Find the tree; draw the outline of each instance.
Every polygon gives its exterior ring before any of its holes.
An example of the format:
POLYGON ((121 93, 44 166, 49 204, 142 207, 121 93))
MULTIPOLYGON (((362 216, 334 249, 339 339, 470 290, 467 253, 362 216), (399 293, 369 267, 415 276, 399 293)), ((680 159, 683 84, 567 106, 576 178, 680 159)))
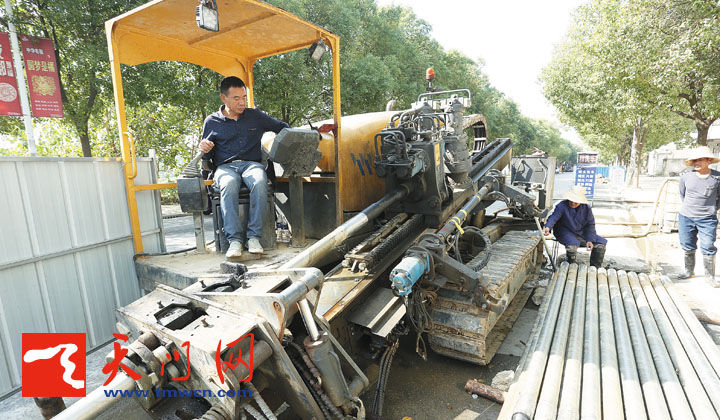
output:
POLYGON ((693 122, 698 132, 697 141, 698 145, 706 145, 709 127, 720 117, 720 4, 715 0, 649 0, 642 2, 629 2, 621 8, 627 17, 619 21, 618 31, 629 38, 622 57, 627 63, 623 66, 618 66, 616 72, 640 92, 644 100, 653 105, 662 107, 693 122))
POLYGON ((558 109, 563 120, 573 126, 587 139, 590 144, 606 154, 615 153, 619 161, 628 164, 627 183, 637 186, 639 179, 639 166, 644 149, 648 144, 648 135, 651 135, 650 150, 663 144, 680 139, 687 131, 687 125, 650 98, 645 86, 629 76, 636 55, 630 52, 642 49, 642 45, 633 44, 627 34, 629 30, 626 24, 631 18, 630 6, 625 1, 611 0, 596 0, 588 5, 580 8, 565 40, 554 52, 552 61, 543 71, 541 78, 546 96, 558 109))
MULTIPOLYGON (((438 75, 436 86, 443 89, 467 88, 472 91, 473 104, 468 113, 482 113, 488 119, 490 137, 512 137, 516 153, 531 152, 533 147, 565 153, 570 146, 550 124, 530 120, 521 114, 517 105, 492 86, 482 69, 483 64, 456 51, 446 51, 431 36, 431 27, 408 9, 396 6, 378 8, 374 0, 273 0, 272 3, 336 33, 341 37, 342 69, 341 74, 342 114, 347 115, 384 110, 389 99, 398 100, 397 109, 406 109, 426 90, 425 69, 434 66, 438 75)), ((20 0, 15 8, 21 32, 53 38, 58 52, 66 118, 62 120, 43 120, 39 130, 44 140, 37 143, 41 154, 86 155, 119 155, 118 135, 103 22, 145 1, 102 0, 87 7, 61 0, 50 3, 45 0, 20 0)), ((222 76, 202 67, 184 63, 155 62, 136 66, 122 66, 128 125, 140 155, 155 148, 162 169, 172 171, 181 166, 191 157, 205 116, 220 106, 218 87, 222 76)), ((254 66, 256 106, 294 126, 329 118, 332 114, 332 85, 330 60, 327 56, 317 63, 303 50, 259 60, 254 66)), ((16 119, 2 119, 0 129, 5 133, 21 133, 21 123, 16 119)), ((11 148, 2 153, 19 153, 21 148, 11 148)))
POLYGON ((66 120, 71 123, 80 139, 83 156, 92 156, 89 126, 90 117, 103 106, 101 102, 113 99, 102 93, 112 91, 109 75, 108 55, 104 21, 144 2, 140 0, 121 1, 115 0, 94 1, 42 0, 20 0, 15 3, 16 24, 20 32, 31 35, 46 37, 53 40, 58 71, 60 75, 60 89, 66 120))

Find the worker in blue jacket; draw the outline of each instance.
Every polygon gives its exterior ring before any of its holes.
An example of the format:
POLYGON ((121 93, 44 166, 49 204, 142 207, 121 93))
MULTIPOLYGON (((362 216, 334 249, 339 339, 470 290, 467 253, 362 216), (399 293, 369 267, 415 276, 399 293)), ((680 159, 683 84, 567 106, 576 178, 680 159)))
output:
POLYGON ((238 215, 240 188, 244 185, 250 190, 249 217, 247 228, 247 247, 250 254, 263 254, 261 242, 268 192, 266 171, 261 162, 262 155, 261 140, 264 133, 270 131, 277 133, 290 125, 273 118, 258 109, 247 107, 247 89, 243 81, 234 75, 223 79, 220 85, 220 96, 223 103, 219 110, 206 118, 203 127, 202 140, 197 148, 206 154, 203 158, 210 161, 215 165, 214 184, 220 191, 220 204, 224 225, 224 230, 229 242, 226 258, 231 259, 241 257, 243 248, 242 238, 244 230, 238 215))
POLYGON ((578 246, 584 246, 591 252, 589 265, 600 268, 604 258, 607 240, 596 233, 595 226, 595 221, 592 210, 589 206, 585 193, 585 188, 581 186, 575 186, 563 196, 564 200, 557 204, 554 210, 545 223, 544 234, 549 235, 552 229, 556 240, 566 247, 566 258, 569 263, 576 263, 578 246))

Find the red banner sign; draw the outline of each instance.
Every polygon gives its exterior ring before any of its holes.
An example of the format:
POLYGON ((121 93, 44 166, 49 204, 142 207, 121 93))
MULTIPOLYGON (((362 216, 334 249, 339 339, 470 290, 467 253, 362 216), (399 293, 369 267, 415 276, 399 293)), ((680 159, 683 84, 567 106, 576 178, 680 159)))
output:
POLYGON ((8 33, 0 33, 0 115, 11 116, 22 116, 19 94, 13 61, 12 50, 8 33))
POLYGON ((52 40, 45 38, 39 38, 21 35, 21 47, 27 75, 33 117, 45 117, 60 118, 64 117, 60 89, 60 85, 52 40))

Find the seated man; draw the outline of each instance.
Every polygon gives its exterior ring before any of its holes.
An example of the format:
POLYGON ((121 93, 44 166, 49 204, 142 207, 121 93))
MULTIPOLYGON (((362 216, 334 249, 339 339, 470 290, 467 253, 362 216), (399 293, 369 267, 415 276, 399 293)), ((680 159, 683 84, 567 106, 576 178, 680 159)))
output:
POLYGON ((243 182, 250 191, 250 207, 247 233, 249 253, 263 253, 259 240, 262 236, 263 222, 267 200, 267 175, 261 163, 261 138, 265 132, 270 131, 277 133, 290 125, 273 118, 261 111, 253 108, 246 108, 247 95, 244 81, 234 76, 223 79, 220 86, 222 105, 218 111, 208 116, 204 122, 202 138, 198 148, 205 153, 204 159, 210 159, 217 168, 214 174, 214 183, 220 192, 220 205, 224 223, 224 230, 230 244, 225 257, 232 258, 242 256, 242 246, 241 237, 242 227, 238 216, 239 192, 243 182))
POLYGON ((585 194, 585 188, 581 186, 575 186, 564 195, 564 200, 557 204, 553 212, 545 223, 544 234, 548 235, 553 228, 556 240, 566 247, 566 256, 568 263, 575 263, 576 259, 578 246, 586 246, 591 252, 589 265, 600 268, 603 262, 607 240, 598 235, 595 230, 595 222, 592 210, 589 206, 585 194))

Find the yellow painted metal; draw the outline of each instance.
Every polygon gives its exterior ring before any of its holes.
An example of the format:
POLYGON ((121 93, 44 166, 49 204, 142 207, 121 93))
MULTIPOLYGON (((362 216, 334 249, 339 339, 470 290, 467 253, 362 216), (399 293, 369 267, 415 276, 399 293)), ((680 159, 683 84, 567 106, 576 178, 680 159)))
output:
MULTIPOLYGON (((152 184, 136 185, 133 187, 134 191, 147 191, 165 189, 177 188, 177 182, 173 182, 169 183, 162 183, 152 184)), ((203 182, 208 186, 213 184, 213 180, 207 180, 203 182)))
MULTIPOLYGON (((109 58, 111 66, 111 73, 113 81, 114 96, 120 136, 120 142, 124 173, 126 192, 128 204, 130 222, 134 248, 136 253, 141 253, 143 249, 142 239, 139 221, 136 196, 134 189, 134 178, 132 164, 135 160, 134 149, 131 145, 127 133, 127 126, 124 101, 120 64, 117 47, 112 41, 112 30, 107 30, 108 43, 109 47, 109 58)), ((106 22, 106 29, 109 27, 106 22)))
MULTIPOLYGON (((211 32, 198 28, 195 21, 195 8, 198 4, 197 0, 155 0, 106 22, 106 28, 118 122, 127 196, 135 251, 143 252, 135 191, 169 188, 173 183, 135 186, 134 179, 136 174, 134 144, 128 133, 122 84, 121 64, 134 65, 158 61, 179 61, 191 63, 211 69, 225 76, 236 75, 247 83, 249 105, 253 107, 254 101, 252 65, 259 59, 308 47, 321 39, 331 48, 333 58, 334 120, 340 134, 340 84, 339 37, 331 32, 304 20, 284 10, 258 0, 219 0, 218 5, 220 32, 211 32)), ((343 207, 338 199, 336 205, 340 211, 343 207)), ((340 163, 335 159, 336 167, 341 167, 340 163)))
POLYGON ((333 37, 328 40, 332 53, 333 81, 333 116, 336 127, 334 131, 335 156, 335 164, 337 169, 335 174, 336 178, 335 188, 336 222, 338 226, 344 222, 344 214, 345 206, 343 202, 340 188, 343 177, 342 170, 343 166, 339 158, 340 140, 342 138, 341 109, 340 68, 340 50, 339 37, 333 37))
POLYGON ((395 112, 377 112, 343 117, 344 130, 339 146, 338 185, 344 212, 356 212, 362 210, 382 197, 386 192, 383 180, 375 174, 374 162, 375 154, 374 136, 381 130, 386 127, 391 117, 395 112))
MULTIPOLYGON (((335 174, 342 204, 342 211, 346 213, 360 211, 376 201, 385 194, 384 181, 375 175, 374 160, 375 154, 374 135, 386 127, 391 117, 396 111, 385 112, 383 111, 342 117, 343 128, 342 135, 337 141, 332 133, 323 133, 319 146, 322 156, 318 166, 322 172, 335 174)), ((263 145, 271 151, 274 136, 269 136, 264 139, 263 145)), ((317 126, 333 122, 332 120, 326 120, 313 124, 317 126)), ((282 182, 283 178, 277 179, 282 182)))
POLYGON ((134 191, 147 191, 163 189, 177 188, 177 182, 170 183, 147 184, 143 185, 136 185, 133 187, 134 191))
POLYGON ((251 64, 258 59, 307 47, 321 38, 328 39, 338 38, 333 34, 284 10, 258 0, 222 0, 218 2, 220 32, 210 32, 197 27, 194 16, 197 0, 156 0, 106 22, 117 33, 118 49, 122 64, 134 65, 156 61, 178 61, 189 62, 209 68, 226 75, 233 74, 246 80, 251 64))

